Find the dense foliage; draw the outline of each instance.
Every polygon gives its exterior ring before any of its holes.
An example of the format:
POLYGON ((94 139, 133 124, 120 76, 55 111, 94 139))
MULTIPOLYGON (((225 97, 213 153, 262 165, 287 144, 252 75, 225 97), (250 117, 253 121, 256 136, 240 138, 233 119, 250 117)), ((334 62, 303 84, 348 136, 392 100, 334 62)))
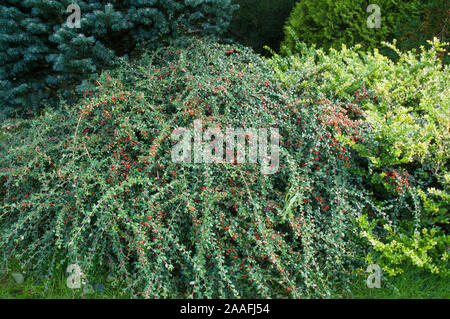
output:
POLYGON ((384 54, 389 54, 391 58, 395 57, 394 53, 387 48, 382 46, 382 41, 391 41, 395 38, 399 40, 399 48, 403 50, 409 50, 426 44, 426 40, 430 40, 434 37, 438 37, 441 41, 445 41, 448 30, 448 13, 450 9, 448 1, 444 0, 420 1, 416 0, 400 1, 391 0, 367 1, 347 0, 343 1, 323 0, 299 0, 285 23, 285 38, 282 44, 282 53, 294 52, 296 38, 309 45, 315 45, 326 50, 331 48, 340 49, 342 45, 351 46, 361 44, 363 49, 370 50, 377 48, 382 49, 384 54), (366 10, 371 3, 380 6, 380 28, 368 28, 367 22, 375 11, 366 10))
MULTIPOLYGON (((380 0, 381 29, 367 27, 369 1, 302 0, 297 3, 287 21, 280 55, 275 53, 282 38, 284 19, 294 5, 295 0, 141 0, 81 1, 81 29, 66 26, 68 0, 7 0, 0 4, 0 246, 0 269, 16 264, 47 286, 71 265, 81 266, 83 284, 102 274, 127 296, 158 298, 237 298, 334 297, 355 286, 355 277, 371 263, 381 266, 384 276, 395 276, 412 270, 448 279, 450 239, 449 105, 448 30, 448 1, 380 0), (256 163, 236 149, 229 150, 228 128, 259 133, 256 163), (264 155, 262 130, 279 132, 279 155, 272 144, 264 155), (174 160, 183 142, 195 142, 182 155, 192 155, 190 162, 180 163, 174 160), (261 53, 263 44, 272 56, 265 59, 246 45, 261 53), (278 169, 268 174, 262 168, 270 164, 278 169), (196 139, 202 134, 200 161, 196 139), (179 136, 180 128, 195 136, 179 136), (197 134, 193 123, 203 123, 197 134), (246 46, 229 44, 232 38, 246 46), (218 141, 220 133, 225 140, 221 147, 218 141)), ((245 139, 246 154, 255 145, 245 139)))
POLYGON ((117 57, 131 54, 140 42, 145 42, 148 48, 161 45, 163 41, 174 36, 178 33, 194 33, 206 35, 219 36, 227 29, 235 6, 231 5, 231 0, 192 0, 188 1, 174 0, 111 0, 108 5, 103 1, 75 1, 81 10, 81 28, 70 28, 65 22, 72 12, 65 12, 73 1, 39 0, 6 0, 0 4, 0 98, 1 109, 0 116, 7 116, 17 112, 34 112, 45 103, 57 104, 56 94, 61 93, 68 98, 74 87, 100 72, 104 68, 114 65, 117 57))
POLYGON ((21 133, 9 134, 4 139, 1 162, 2 190, 1 241, 2 261, 19 260, 24 267, 48 276, 55 268, 74 263, 80 265, 86 277, 97 267, 108 262, 110 272, 125 280, 131 292, 148 297, 320 297, 330 296, 336 284, 348 286, 352 271, 358 264, 360 233, 355 225, 358 217, 382 218, 389 224, 396 213, 413 214, 414 207, 409 207, 402 196, 390 198, 385 207, 376 208, 364 192, 357 171, 357 158, 345 143, 351 141, 359 145, 366 143, 366 126, 360 105, 370 96, 357 92, 353 101, 336 103, 317 94, 296 95, 282 88, 266 61, 244 47, 220 45, 196 40, 143 55, 135 65, 122 61, 122 67, 99 78, 96 89, 87 92, 84 101, 56 113, 51 111, 24 124, 21 133), (191 127, 195 119, 201 119, 204 127, 278 128, 281 136, 279 171, 271 175, 261 174, 260 165, 250 163, 176 164, 171 161, 172 133, 176 127, 191 127))
POLYGON ((413 51, 403 53, 391 44, 385 44, 398 54, 398 61, 394 62, 377 51, 365 52, 359 46, 350 48, 344 47, 340 50, 331 49, 329 53, 309 47, 303 43, 296 43, 297 55, 289 57, 274 56, 271 62, 283 84, 301 94, 317 89, 330 98, 346 101, 350 99, 364 82, 364 92, 373 97, 360 104, 367 116, 366 121, 370 128, 365 146, 348 142, 365 160, 358 173, 365 181, 366 189, 370 190, 374 201, 382 200, 394 195, 412 192, 409 196, 420 208, 420 216, 397 214, 397 226, 393 229, 382 220, 366 221, 360 218, 358 222, 364 236, 376 252, 369 253, 369 259, 383 266, 391 274, 399 273, 406 262, 444 275, 448 274, 449 216, 449 186, 450 174, 448 170, 449 138, 449 70, 438 57, 449 45, 436 40, 429 43, 430 49, 422 48, 420 54, 413 51))

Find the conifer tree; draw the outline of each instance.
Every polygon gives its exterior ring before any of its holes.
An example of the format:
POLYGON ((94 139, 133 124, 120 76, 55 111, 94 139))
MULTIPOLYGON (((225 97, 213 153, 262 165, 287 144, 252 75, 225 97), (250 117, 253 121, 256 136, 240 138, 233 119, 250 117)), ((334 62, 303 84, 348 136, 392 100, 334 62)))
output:
POLYGON ((0 6, 0 116, 5 116, 26 111, 35 111, 45 103, 55 104, 58 92, 66 98, 73 95, 73 89, 86 87, 86 80, 99 73, 100 69, 114 65, 118 56, 127 56, 132 53, 138 44, 143 42, 150 47, 160 46, 164 41, 181 33, 191 33, 219 37, 228 27, 235 6, 231 4, 231 0, 111 0, 109 4, 103 1, 39 0, 4 0, 0 6), (72 28, 66 23, 71 13, 66 10, 70 4, 78 5, 81 12, 80 28, 72 28))

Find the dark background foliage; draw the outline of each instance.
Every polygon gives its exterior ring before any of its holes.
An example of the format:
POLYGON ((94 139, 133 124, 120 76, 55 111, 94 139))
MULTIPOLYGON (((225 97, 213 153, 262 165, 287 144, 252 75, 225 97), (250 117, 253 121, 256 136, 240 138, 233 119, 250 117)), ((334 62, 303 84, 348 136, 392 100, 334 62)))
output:
POLYGON ((244 45, 252 47, 256 52, 264 54, 269 53, 262 48, 266 45, 278 52, 283 36, 283 26, 297 0, 234 0, 233 2, 240 6, 238 10, 233 14, 233 18, 228 35, 236 41, 244 45))
MULTIPOLYGON (((448 37, 450 18, 450 2, 447 0, 431 0, 427 1, 422 1, 418 16, 413 16, 406 19, 397 28, 394 35, 399 40, 398 45, 401 50, 409 50, 426 44, 426 41, 436 37, 442 42, 448 41, 448 37)), ((448 55, 445 62, 448 63, 448 55)))

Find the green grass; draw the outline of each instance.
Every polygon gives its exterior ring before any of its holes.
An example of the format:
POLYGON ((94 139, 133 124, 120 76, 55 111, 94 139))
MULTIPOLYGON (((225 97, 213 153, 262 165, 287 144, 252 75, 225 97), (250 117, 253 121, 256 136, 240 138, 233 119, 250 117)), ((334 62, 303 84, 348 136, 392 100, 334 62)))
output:
POLYGON ((21 284, 16 283, 10 274, 0 278, 0 299, 130 299, 131 296, 124 293, 110 284, 104 284, 105 288, 105 293, 97 292, 87 294, 83 293, 83 289, 71 289, 66 286, 65 278, 57 282, 51 283, 46 292, 43 283, 39 283, 28 280, 21 284))
POLYGON ((361 274, 352 287, 352 294, 343 294, 340 298, 373 299, 450 299, 450 279, 441 277, 421 270, 413 267, 407 267, 402 274, 392 277, 387 277, 382 279, 380 288, 368 288, 366 281, 368 274, 361 274))
MULTIPOLYGON (((450 299, 450 284, 449 280, 432 274, 421 271, 416 268, 407 268, 404 273, 393 278, 389 277, 382 280, 381 284, 381 288, 368 288, 366 284, 367 275, 362 272, 357 278, 352 288, 353 294, 345 293, 336 296, 336 298, 375 299, 450 299)), ((0 298, 5 299, 34 299, 39 298, 62 299, 114 299, 123 298, 128 299, 132 297, 130 294, 123 293, 119 285, 114 286, 112 283, 107 283, 103 276, 93 282, 103 283, 106 289, 105 293, 101 293, 83 294, 83 289, 71 289, 67 287, 65 274, 61 271, 54 274, 49 282, 47 291, 44 293, 44 284, 40 283, 25 275, 25 281, 21 284, 16 283, 11 275, 13 271, 9 272, 0 276, 0 298)))
POLYGON ((91 282, 95 284, 99 283, 103 284, 105 288, 105 292, 84 293, 83 288, 77 289, 72 289, 67 286, 67 282, 68 274, 65 274, 63 270, 56 270, 53 274, 50 280, 37 280, 30 275, 24 274, 24 282, 19 284, 12 278, 12 273, 16 273, 20 272, 17 262, 9 265, 9 269, 6 273, 0 274, 0 299, 88 299, 130 299, 132 296, 123 292, 121 287, 121 283, 108 282, 106 275, 100 275, 91 282))

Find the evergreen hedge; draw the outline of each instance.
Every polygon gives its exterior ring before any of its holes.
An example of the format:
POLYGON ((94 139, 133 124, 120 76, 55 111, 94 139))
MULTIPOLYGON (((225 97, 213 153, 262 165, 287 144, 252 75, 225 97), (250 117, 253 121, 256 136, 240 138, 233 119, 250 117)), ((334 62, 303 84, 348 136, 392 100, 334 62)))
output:
POLYGON ((362 0, 345 0, 341 1, 327 0, 300 0, 295 6, 286 22, 285 29, 285 37, 281 47, 281 52, 285 54, 295 51, 296 37, 300 41, 327 50, 331 48, 340 49, 343 43, 349 47, 360 43, 364 49, 372 49, 380 46, 382 41, 391 41, 400 27, 407 21, 420 20, 421 1, 417 0, 398 1, 394 0, 380 0, 376 1, 362 0), (372 13, 366 11, 370 4, 375 4, 380 7, 381 21, 380 28, 368 28, 367 20, 372 13))

